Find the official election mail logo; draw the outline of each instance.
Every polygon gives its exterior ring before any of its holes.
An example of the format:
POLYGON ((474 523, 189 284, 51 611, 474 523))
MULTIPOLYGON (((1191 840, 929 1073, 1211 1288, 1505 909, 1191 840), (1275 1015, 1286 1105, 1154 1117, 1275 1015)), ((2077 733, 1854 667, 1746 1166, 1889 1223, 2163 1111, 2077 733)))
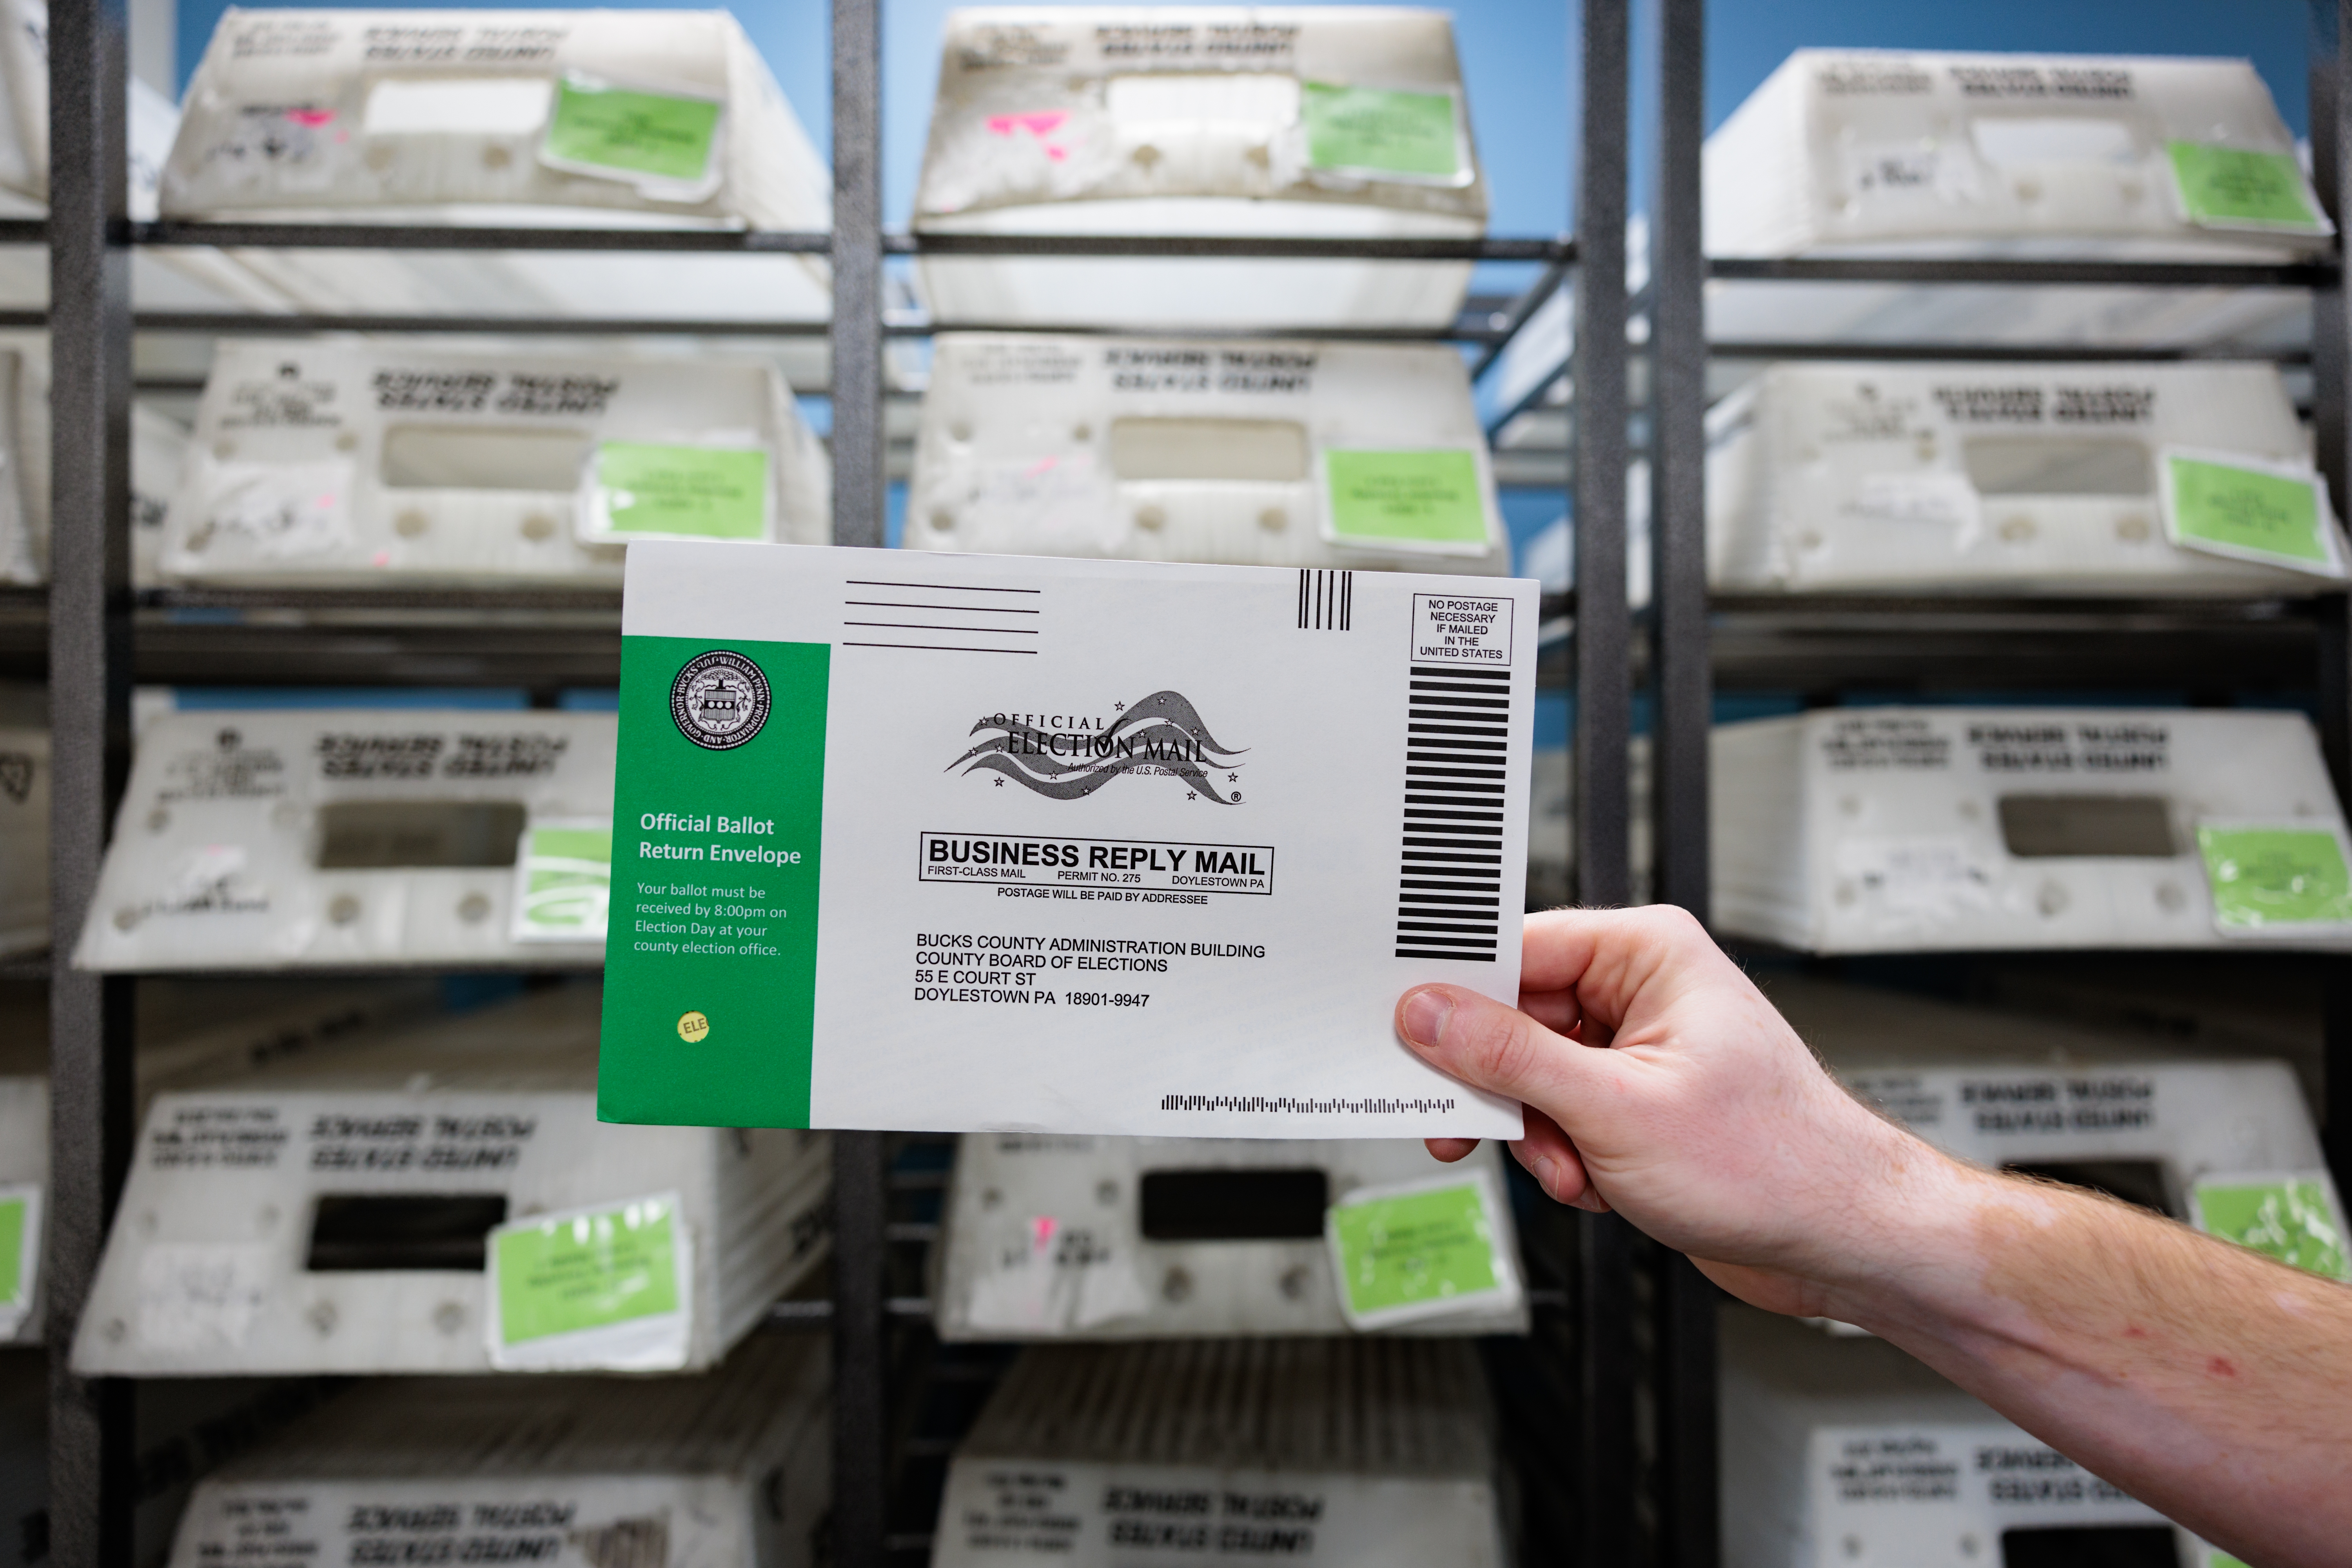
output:
POLYGON ((678 731, 691 742, 707 750, 722 751, 740 746, 754 738, 764 725, 771 709, 771 689, 764 674, 748 658, 730 651, 716 650, 698 657, 682 668, 672 684, 672 713, 678 731))
POLYGON ((1123 774, 1175 776, 1191 786, 1188 796, 1230 805, 1243 801, 1237 784, 1244 751, 1222 745, 1207 729, 1192 703, 1179 692, 1162 689, 1131 705, 1117 704, 1112 716, 1053 713, 997 713, 981 719, 968 733, 993 732, 949 764, 967 774, 988 770, 1049 799, 1083 799, 1123 774))

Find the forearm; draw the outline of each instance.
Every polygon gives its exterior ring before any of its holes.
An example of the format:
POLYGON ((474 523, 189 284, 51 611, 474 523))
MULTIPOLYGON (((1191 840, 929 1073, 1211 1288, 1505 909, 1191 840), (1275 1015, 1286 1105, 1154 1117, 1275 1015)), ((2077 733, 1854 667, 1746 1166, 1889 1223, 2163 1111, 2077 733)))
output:
POLYGON ((2352 1289, 2312 1277, 2228 1244, 2096 1197, 1938 1162, 1919 1163, 1910 1182, 1858 1220, 1867 1268, 1824 1282, 1827 1311, 1872 1330, 1916 1356, 2102 1477, 2240 1556, 2268 1565, 2338 1563, 2352 1531, 2352 1489, 2340 1482, 2352 1441, 2352 1289))

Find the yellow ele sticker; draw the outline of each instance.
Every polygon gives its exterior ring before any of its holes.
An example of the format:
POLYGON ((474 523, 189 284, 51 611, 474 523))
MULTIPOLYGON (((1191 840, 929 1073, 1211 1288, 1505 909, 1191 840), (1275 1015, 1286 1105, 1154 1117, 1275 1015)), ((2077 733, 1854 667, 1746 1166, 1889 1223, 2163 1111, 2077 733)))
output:
POLYGON ((690 1010, 681 1015, 677 1026, 680 1038, 690 1044, 699 1042, 708 1037, 711 1027, 709 1019, 700 1011, 690 1010))

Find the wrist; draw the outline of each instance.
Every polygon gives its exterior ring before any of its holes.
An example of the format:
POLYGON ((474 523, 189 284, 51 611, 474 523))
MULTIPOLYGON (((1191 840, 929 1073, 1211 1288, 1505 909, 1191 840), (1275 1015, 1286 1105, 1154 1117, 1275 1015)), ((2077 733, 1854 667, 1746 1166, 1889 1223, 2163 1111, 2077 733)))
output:
POLYGON ((1847 1223, 1819 1258, 1812 1280, 1827 1300, 1829 1315, 1878 1331, 1898 1323, 1948 1322, 1981 1290, 1981 1226, 1987 1210, 2002 1203, 2011 1184, 1994 1173, 1956 1160, 1900 1128, 1881 1122, 1885 1133, 1868 1152, 1879 1165, 1879 1174, 1858 1186, 1847 1223))

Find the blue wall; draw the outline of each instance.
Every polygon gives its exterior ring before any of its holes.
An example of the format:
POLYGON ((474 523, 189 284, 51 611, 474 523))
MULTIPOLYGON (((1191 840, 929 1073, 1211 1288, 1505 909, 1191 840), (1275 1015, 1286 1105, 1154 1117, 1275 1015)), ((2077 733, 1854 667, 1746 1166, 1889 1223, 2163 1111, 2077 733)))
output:
MULTIPOLYGON (((1976 48, 2245 56, 2255 61, 2297 135, 2305 129, 2305 8, 2299 0, 1715 0, 1709 8, 1707 106, 1711 124, 1723 119, 1791 49, 1804 46, 1976 48)), ((1569 6, 1553 0, 1465 0, 1454 8, 1477 140, 1494 196, 1493 232, 1517 235, 1559 233, 1570 224, 1566 139, 1576 114, 1569 6)), ((885 194, 887 220, 902 226, 909 213, 937 68, 937 40, 951 0, 885 0, 885 194)), ((735 9, 821 148, 829 142, 827 5, 824 0, 754 0, 735 9)), ((183 88, 227 0, 181 0, 177 34, 183 88)), ((709 5, 625 0, 634 9, 705 9, 709 5)), ((1636 137, 1637 182, 1647 140, 1636 137)), ((509 0, 499 8, 535 8, 509 0)))

